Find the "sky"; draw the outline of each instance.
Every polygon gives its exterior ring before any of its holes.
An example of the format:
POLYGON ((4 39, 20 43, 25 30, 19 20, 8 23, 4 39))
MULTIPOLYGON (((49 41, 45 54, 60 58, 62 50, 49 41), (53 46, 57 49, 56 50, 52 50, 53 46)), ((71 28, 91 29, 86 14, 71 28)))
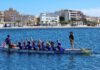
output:
POLYGON ((80 10, 81 11, 85 14, 89 16, 93 16, 100 17, 100 0, 0 0, 0 11, 3 11, 10 8, 13 8, 20 12, 20 13, 25 14, 39 15, 41 13, 48 12, 52 12, 64 9, 76 10, 80 10))

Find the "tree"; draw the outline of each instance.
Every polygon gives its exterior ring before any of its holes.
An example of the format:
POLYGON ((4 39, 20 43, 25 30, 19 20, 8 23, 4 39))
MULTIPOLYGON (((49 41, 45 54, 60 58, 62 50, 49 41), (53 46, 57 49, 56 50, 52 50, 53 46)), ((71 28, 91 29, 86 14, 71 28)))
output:
POLYGON ((17 22, 19 27, 20 25, 21 20, 16 20, 16 24, 17 22))
POLYGON ((65 25, 69 24, 69 21, 61 21, 61 23, 60 21, 61 25, 65 25))
POLYGON ((33 21, 32 23, 32 20, 29 20, 28 23, 28 25, 32 25, 33 21))
POLYGON ((60 24, 63 25, 67 25, 68 23, 69 22, 64 20, 66 19, 62 16, 60 16, 60 24))
POLYGON ((85 18, 81 21, 83 21, 83 25, 86 25, 87 24, 87 20, 85 18))
POLYGON ((74 26, 74 22, 76 22, 76 18, 71 18, 71 20, 70 21, 72 26, 74 26))
POLYGON ((65 18, 62 16, 60 16, 60 22, 65 21, 65 18))
POLYGON ((87 21, 87 25, 90 26, 96 26, 98 23, 95 21, 87 21))
POLYGON ((41 25, 40 24, 40 18, 38 16, 36 19, 37 26, 41 25))

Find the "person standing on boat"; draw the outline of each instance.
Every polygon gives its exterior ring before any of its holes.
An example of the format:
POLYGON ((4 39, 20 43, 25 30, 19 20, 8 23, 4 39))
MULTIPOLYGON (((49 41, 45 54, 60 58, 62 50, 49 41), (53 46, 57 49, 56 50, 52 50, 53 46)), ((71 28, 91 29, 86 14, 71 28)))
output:
POLYGON ((10 48, 11 42, 10 35, 7 35, 7 38, 5 40, 6 45, 10 48))
POLYGON ((74 36, 73 31, 72 33, 71 31, 69 36, 71 48, 74 49, 74 36))

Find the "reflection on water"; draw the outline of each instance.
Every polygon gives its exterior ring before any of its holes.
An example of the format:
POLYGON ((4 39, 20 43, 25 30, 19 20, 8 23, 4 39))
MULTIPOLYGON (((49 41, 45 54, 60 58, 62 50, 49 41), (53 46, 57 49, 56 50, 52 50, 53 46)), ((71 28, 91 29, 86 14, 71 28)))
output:
POLYGON ((71 55, 69 57, 69 62, 68 69, 70 70, 74 69, 72 70, 75 70, 75 56, 71 55))
MULTIPOLYGON (((95 60, 93 59, 97 59, 97 58, 93 56, 89 56, 73 55, 69 55, 63 54, 65 55, 57 54, 23 54, 25 53, 21 54, 17 53, 11 54, 4 53, 0 53, 0 70, 41 70, 39 69, 44 70, 81 70, 79 69, 83 70, 88 68, 88 70, 91 70, 91 68, 95 69, 93 65, 93 64, 95 61, 98 62, 95 60), (88 60, 89 59, 91 60, 88 60)), ((99 66, 98 63, 96 64, 97 66, 96 68, 99 66)))

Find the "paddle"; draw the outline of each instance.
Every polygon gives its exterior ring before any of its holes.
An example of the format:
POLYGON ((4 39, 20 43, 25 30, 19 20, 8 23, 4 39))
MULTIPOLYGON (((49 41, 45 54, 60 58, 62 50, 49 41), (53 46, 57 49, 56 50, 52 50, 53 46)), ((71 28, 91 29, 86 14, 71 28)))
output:
POLYGON ((85 55, 91 55, 91 49, 81 48, 75 41, 75 44, 77 44, 79 48, 80 49, 81 49, 82 53, 83 51, 85 55))

